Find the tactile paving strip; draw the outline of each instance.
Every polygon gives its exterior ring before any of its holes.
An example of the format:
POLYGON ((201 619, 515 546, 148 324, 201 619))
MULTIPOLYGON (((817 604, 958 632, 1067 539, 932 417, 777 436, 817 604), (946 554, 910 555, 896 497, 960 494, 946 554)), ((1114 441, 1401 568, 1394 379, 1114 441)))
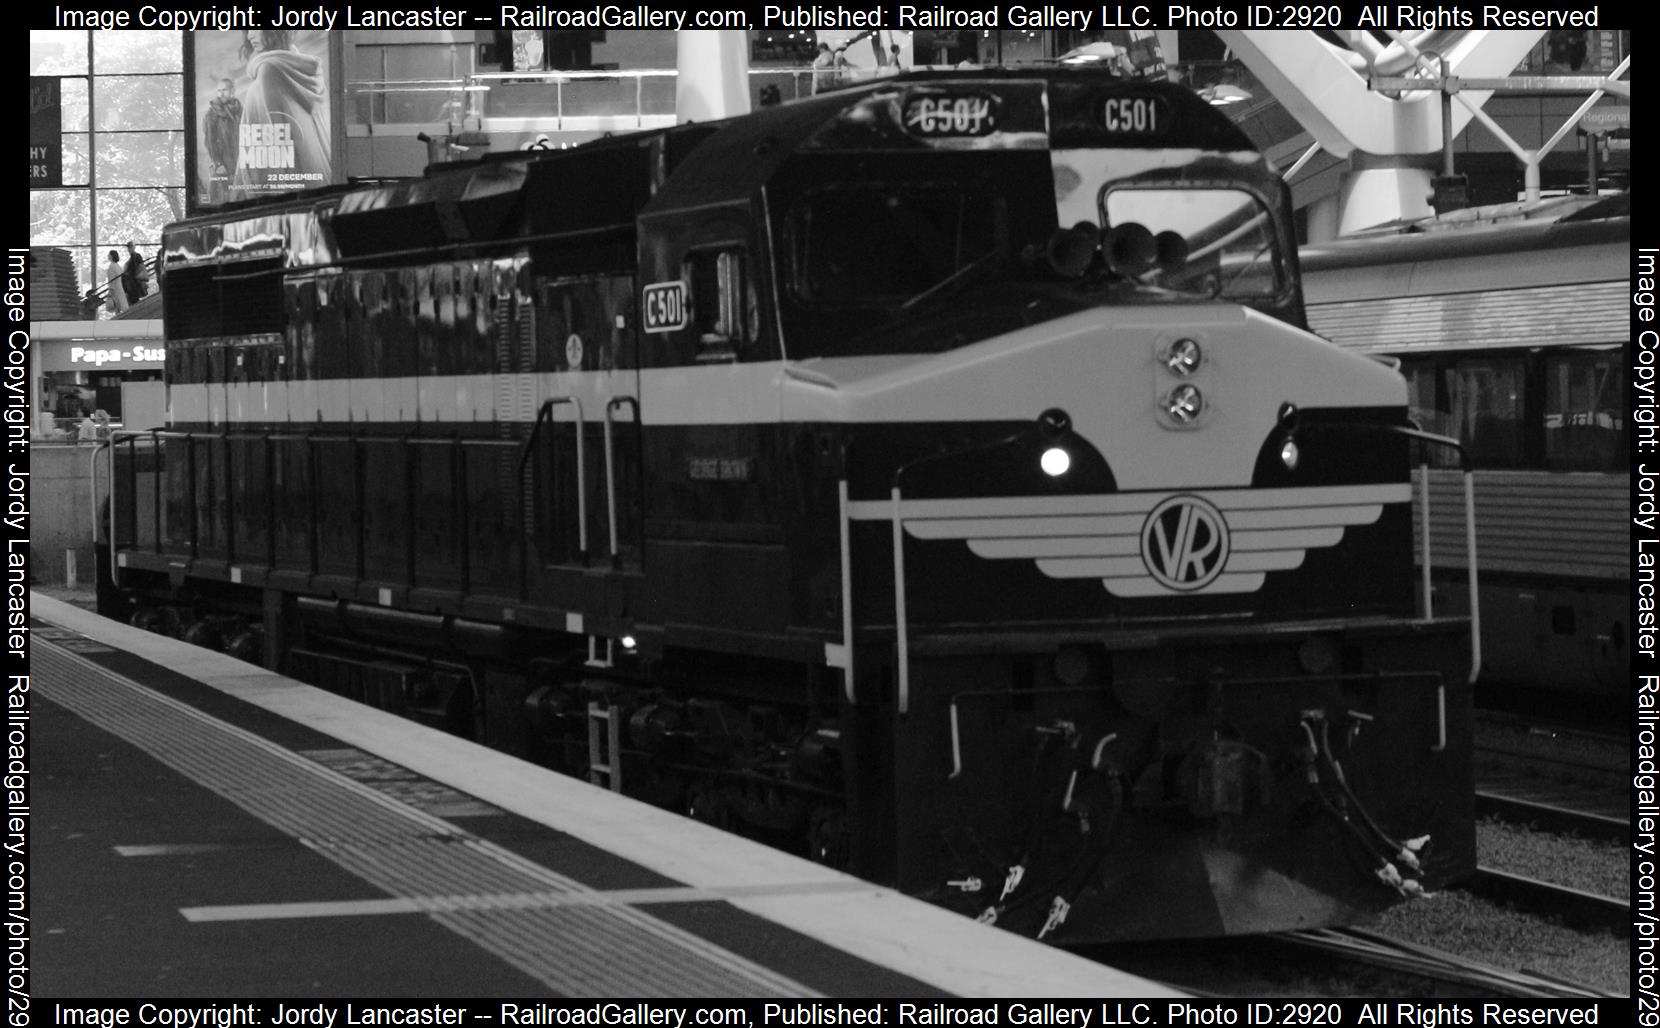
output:
POLYGON ((408 806, 259 737, 153 691, 37 636, 32 656, 32 689, 289 835, 375 887, 420 906, 434 920, 564 995, 649 997, 808 996, 816 994, 799 983, 622 903, 434 816, 408 806), (491 902, 495 897, 523 897, 537 894, 568 900, 547 905, 491 902))

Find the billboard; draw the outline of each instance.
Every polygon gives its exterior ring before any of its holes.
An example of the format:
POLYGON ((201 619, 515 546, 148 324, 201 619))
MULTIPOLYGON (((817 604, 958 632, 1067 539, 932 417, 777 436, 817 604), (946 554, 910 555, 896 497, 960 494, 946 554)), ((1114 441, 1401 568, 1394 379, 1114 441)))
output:
POLYGON ((29 188, 56 188, 62 185, 62 111, 60 78, 52 77, 31 77, 29 83, 29 188))
POLYGON ((192 209, 198 209, 307 189, 339 181, 337 134, 338 89, 334 38, 327 31, 246 30, 190 32, 186 58, 188 85, 192 209))

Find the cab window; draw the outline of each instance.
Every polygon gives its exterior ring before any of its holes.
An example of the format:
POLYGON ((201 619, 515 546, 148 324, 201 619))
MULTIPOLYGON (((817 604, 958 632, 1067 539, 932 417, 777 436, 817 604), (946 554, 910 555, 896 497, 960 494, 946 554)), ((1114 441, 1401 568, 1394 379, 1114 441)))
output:
POLYGON ((759 332, 759 305, 747 252, 739 248, 714 248, 692 251, 685 259, 683 273, 691 294, 691 322, 696 335, 697 357, 700 361, 736 360, 755 340, 759 332))
POLYGON ((1003 203, 982 191, 962 188, 960 184, 933 186, 907 184, 846 187, 823 190, 807 198, 792 213, 789 229, 792 265, 791 290, 797 299, 809 305, 895 308, 936 291, 997 258, 1003 249, 1003 203))

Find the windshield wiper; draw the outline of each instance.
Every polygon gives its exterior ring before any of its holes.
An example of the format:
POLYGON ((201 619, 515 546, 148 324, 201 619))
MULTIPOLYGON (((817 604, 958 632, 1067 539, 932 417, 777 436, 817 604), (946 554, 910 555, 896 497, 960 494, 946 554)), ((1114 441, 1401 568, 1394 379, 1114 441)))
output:
POLYGON ((1209 297, 1213 299, 1224 293, 1249 272, 1256 267, 1259 261, 1273 249, 1273 240, 1264 243, 1240 268, 1228 277, 1226 283, 1221 280, 1222 275, 1218 274, 1215 287, 1209 297))
POLYGON ((897 310, 903 312, 951 285, 960 281, 972 272, 987 265, 991 261, 999 257, 1000 251, 994 248, 953 272, 938 282, 913 296, 900 305, 897 310))

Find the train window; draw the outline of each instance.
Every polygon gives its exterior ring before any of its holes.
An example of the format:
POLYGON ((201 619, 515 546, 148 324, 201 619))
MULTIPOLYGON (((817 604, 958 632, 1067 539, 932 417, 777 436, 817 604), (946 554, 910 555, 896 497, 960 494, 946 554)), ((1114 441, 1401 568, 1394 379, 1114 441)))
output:
POLYGON ((1513 468, 1525 465, 1523 414, 1525 363, 1522 357, 1466 358, 1443 370, 1443 385, 1448 415, 1476 468, 1513 468))
POLYGON ((1544 361, 1543 418, 1545 464, 1553 470, 1607 470, 1620 466, 1624 453, 1624 378, 1617 363, 1618 351, 1611 348, 1546 354, 1544 361))
POLYGON ((1272 215, 1256 197, 1240 189, 1192 187, 1170 188, 1110 187, 1101 200, 1102 225, 1108 229, 1134 223, 1143 226, 1160 242, 1157 261, 1136 279, 1145 285, 1214 297, 1269 297, 1281 293, 1285 279, 1272 215), (1181 247, 1165 242, 1168 233, 1181 238, 1181 247))
POLYGON ((792 290, 797 298, 811 304, 888 307, 902 307, 971 280, 975 271, 990 268, 1004 250, 1004 206, 1001 199, 955 185, 931 187, 913 185, 834 188, 815 193, 796 208, 791 219, 792 290))
POLYGON ((737 249, 691 251, 685 260, 684 275, 690 283, 692 320, 697 332, 699 360, 733 360, 756 337, 759 323, 758 301, 745 252, 737 249))

